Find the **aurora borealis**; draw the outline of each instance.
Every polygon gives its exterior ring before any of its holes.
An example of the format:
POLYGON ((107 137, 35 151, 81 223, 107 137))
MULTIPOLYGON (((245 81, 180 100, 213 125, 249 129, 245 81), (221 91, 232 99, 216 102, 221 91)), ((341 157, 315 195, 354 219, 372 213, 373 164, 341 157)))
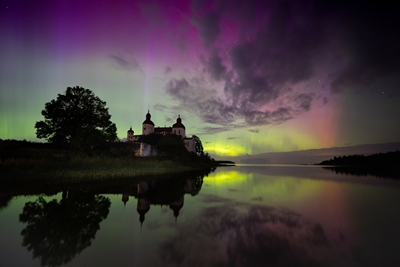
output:
POLYGON ((0 139, 24 139, 36 141, 34 123, 42 119, 41 112, 45 103, 55 98, 69 86, 79 86, 90 89, 106 103, 113 121, 117 125, 119 138, 125 138, 130 125, 137 135, 148 109, 156 126, 171 126, 180 113, 188 135, 196 134, 200 137, 207 152, 217 156, 231 156, 366 144, 400 142, 400 68, 399 5, 383 1, 360 4, 352 1, 321 1, 313 0, 291 1, 235 1, 231 0, 155 1, 48 1, 3 0, 0 4, 0 139))

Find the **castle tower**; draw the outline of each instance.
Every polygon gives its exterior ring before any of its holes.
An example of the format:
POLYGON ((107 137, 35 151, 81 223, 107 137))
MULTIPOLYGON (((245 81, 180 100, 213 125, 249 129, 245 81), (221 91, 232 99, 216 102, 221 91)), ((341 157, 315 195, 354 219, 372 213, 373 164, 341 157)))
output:
POLYGON ((178 219, 180 209, 183 207, 184 203, 184 198, 182 194, 179 199, 171 203, 170 204, 169 206, 172 211, 173 209, 174 218, 175 216, 175 221, 177 221, 177 217, 178 219))
POLYGON ((127 132, 127 142, 133 142, 134 140, 134 130, 133 132, 132 127, 130 127, 130 128, 127 132))
POLYGON ((146 120, 143 122, 142 127, 142 135, 148 135, 152 133, 154 133, 154 124, 151 120, 151 115, 148 110, 148 113, 146 115, 146 120))
POLYGON ((122 197, 122 201, 124 204, 124 208, 125 206, 127 201, 128 203, 129 199, 129 193, 123 193, 122 197))
POLYGON ((183 139, 184 138, 186 137, 185 129, 185 127, 182 123, 182 120, 179 115, 175 124, 174 123, 172 127, 172 131, 174 134, 181 135, 183 139))
POLYGON ((145 219, 145 215, 150 209, 150 202, 144 198, 138 198, 137 205, 137 212, 138 212, 140 216, 139 215, 139 220, 141 224, 142 225, 145 219))

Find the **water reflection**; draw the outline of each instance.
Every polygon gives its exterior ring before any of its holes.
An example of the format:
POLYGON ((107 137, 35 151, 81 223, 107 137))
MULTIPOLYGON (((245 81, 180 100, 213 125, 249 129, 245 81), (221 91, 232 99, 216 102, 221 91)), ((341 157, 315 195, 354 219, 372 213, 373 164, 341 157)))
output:
POLYGON ((124 180, 117 183, 100 183, 78 188, 68 188, 54 197, 55 189, 41 191, 37 188, 8 191, 0 189, 0 236, 0 266, 111 266, 117 263, 129 266, 359 266, 399 266, 399 248, 400 233, 397 229, 400 222, 400 210, 397 204, 400 186, 397 181, 377 179, 370 177, 353 177, 324 170, 319 167, 295 166, 238 166, 227 168, 219 168, 208 177, 209 172, 189 173, 156 179, 149 177, 140 181, 124 180))
POLYGON ((367 175, 376 177, 381 178, 387 178, 396 180, 400 180, 400 167, 396 166, 382 167, 341 167, 338 166, 334 167, 323 167, 323 169, 328 170, 329 170, 336 173, 337 174, 342 174, 360 176, 367 176, 367 175))
POLYGON ((99 223, 106 218, 109 212, 109 208, 111 203, 107 197, 91 194, 80 191, 74 192, 63 192, 61 201, 54 199, 50 201, 46 201, 43 197, 39 197, 36 201, 26 203, 19 217, 20 222, 28 224, 21 232, 23 239, 22 245, 32 252, 34 258, 40 257, 42 266, 58 266, 69 262, 78 254, 91 245, 91 241, 95 238, 96 233, 100 228, 99 223))
MULTIPOLYGON (((96 186, 79 189, 72 189, 64 191, 60 200, 55 199, 47 200, 43 197, 39 197, 34 201, 26 202, 19 217, 19 221, 28 225, 20 232, 23 238, 22 245, 33 253, 33 258, 40 258, 41 266, 58 266, 69 263, 79 254, 91 245, 100 227, 100 223, 107 218, 111 202, 109 198, 102 195, 112 193, 121 195, 124 206, 131 196, 137 199, 137 211, 139 215, 139 222, 144 223, 145 215, 150 209, 150 205, 168 205, 177 221, 180 209, 184 206, 184 194, 196 195, 200 192, 204 177, 212 170, 198 172, 191 172, 178 176, 135 182, 127 186, 118 184, 107 188, 96 186)), ((5 208, 8 204, 12 197, 8 195, 2 202, 5 208)))
POLYGON ((187 178, 177 177, 170 179, 159 179, 144 181, 131 185, 122 196, 122 201, 126 204, 130 196, 134 196, 137 200, 137 211, 140 215, 139 220, 142 225, 144 221, 146 213, 150 210, 151 205, 160 206, 168 205, 177 221, 180 209, 184 206, 184 195, 189 194, 193 196, 197 195, 200 191, 203 182, 204 172, 195 172, 188 176, 187 178))
POLYGON ((327 234, 321 224, 306 219, 302 215, 287 209, 277 208, 267 206, 255 205, 212 196, 210 200, 208 196, 202 201, 207 202, 217 202, 221 204, 203 209, 197 217, 184 223, 176 234, 162 243, 159 248, 162 261, 173 266, 320 266, 328 261, 330 266, 340 266, 348 256, 345 250, 346 244, 344 237, 339 233, 327 234))

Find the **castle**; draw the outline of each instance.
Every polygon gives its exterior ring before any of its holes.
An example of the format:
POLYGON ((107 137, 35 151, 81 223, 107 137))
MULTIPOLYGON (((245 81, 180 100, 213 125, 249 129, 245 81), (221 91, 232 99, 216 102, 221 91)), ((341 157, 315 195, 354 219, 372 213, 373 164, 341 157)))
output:
MULTIPOLYGON (((182 123, 182 120, 179 115, 177 119, 175 124, 172 125, 172 127, 155 127, 155 124, 151 120, 151 115, 148 110, 145 121, 142 124, 142 135, 149 135, 154 133, 157 134, 173 134, 180 135, 184 142, 186 149, 190 152, 196 152, 195 147, 195 141, 193 137, 190 138, 186 137, 186 131, 185 127, 182 123)), ((127 133, 127 142, 135 142, 139 140, 140 135, 134 135, 134 132, 131 126, 127 133)))

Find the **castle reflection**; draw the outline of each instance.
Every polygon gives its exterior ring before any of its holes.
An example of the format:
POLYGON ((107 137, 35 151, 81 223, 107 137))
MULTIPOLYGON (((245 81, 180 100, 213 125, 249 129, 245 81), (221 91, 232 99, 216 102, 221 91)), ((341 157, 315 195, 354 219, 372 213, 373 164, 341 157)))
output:
POLYGON ((204 175, 198 175, 183 179, 181 178, 159 179, 140 182, 129 187, 122 195, 122 201, 125 206, 131 196, 137 199, 137 210, 141 224, 145 221, 145 216, 152 206, 169 206, 176 221, 184 204, 184 198, 185 194, 189 194, 193 196, 198 194, 201 189, 204 175))

